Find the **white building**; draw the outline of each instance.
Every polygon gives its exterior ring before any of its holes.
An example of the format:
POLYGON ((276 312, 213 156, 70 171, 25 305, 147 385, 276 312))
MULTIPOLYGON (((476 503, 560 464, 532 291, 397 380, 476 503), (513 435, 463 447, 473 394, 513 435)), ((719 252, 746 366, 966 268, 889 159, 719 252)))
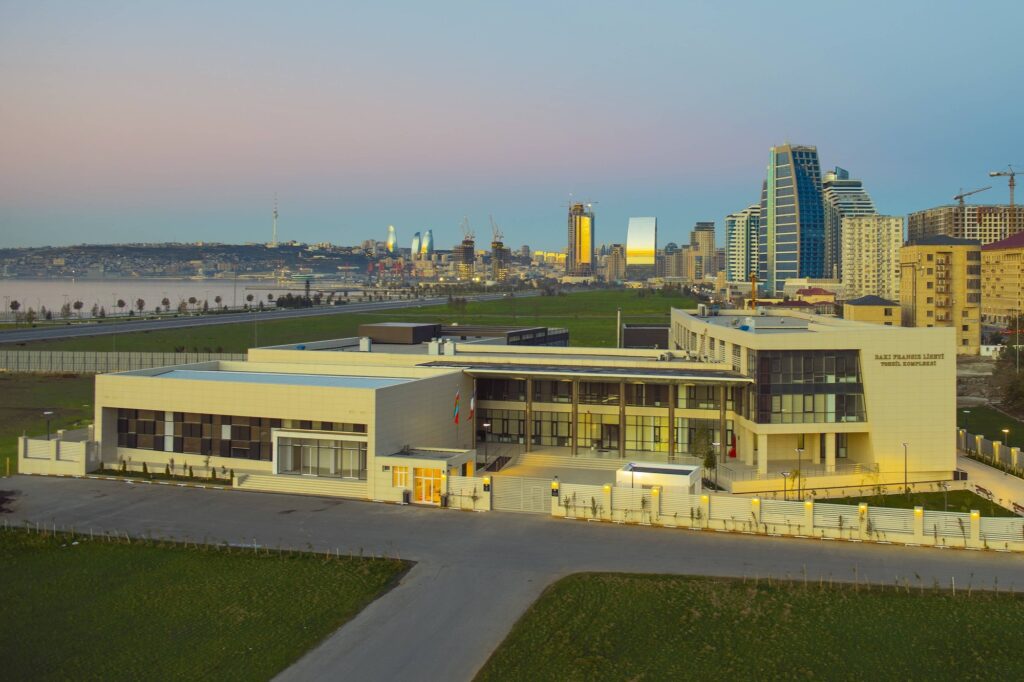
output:
POLYGON ((760 204, 753 204, 745 209, 728 215, 725 219, 726 241, 726 268, 728 281, 734 282, 749 280, 750 273, 757 269, 758 238, 759 224, 761 212, 760 204))
POLYGON ((900 251, 903 241, 903 218, 898 216, 868 215, 847 217, 842 220, 842 279, 845 298, 858 298, 864 296, 879 296, 886 299, 899 300, 899 273, 900 251))

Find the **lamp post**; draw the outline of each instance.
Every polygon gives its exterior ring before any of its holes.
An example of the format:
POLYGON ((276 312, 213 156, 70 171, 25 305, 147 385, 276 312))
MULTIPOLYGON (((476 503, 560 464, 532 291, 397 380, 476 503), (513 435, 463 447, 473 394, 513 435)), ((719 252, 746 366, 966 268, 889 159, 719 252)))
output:
POLYGON ((904 450, 904 490, 905 494, 909 494, 908 479, 908 443, 903 441, 902 445, 904 450))
POLYGON ((784 489, 783 488, 784 496, 784 500, 788 500, 787 489, 787 479, 791 472, 780 472, 783 479, 783 483, 784 489))
POLYGON ((47 440, 50 441, 50 424, 51 418, 54 413, 52 410, 47 410, 43 412, 43 416, 46 418, 47 428, 47 440))
POLYGON ((485 469, 489 466, 488 445, 488 438, 489 430, 491 426, 491 422, 485 421, 482 425, 484 429, 484 445, 485 465, 485 469))
MULTIPOLYGON (((970 433, 969 420, 971 410, 967 409, 963 409, 962 412, 964 415, 965 432, 970 433)), ((966 436, 965 439, 966 441, 966 436)))
POLYGON ((1001 430, 1004 435, 1004 444, 1008 447, 1010 447, 1009 436, 1010 432, 1010 428, 1004 428, 1001 430))
POLYGON ((798 500, 802 499, 802 456, 803 448, 796 448, 796 452, 798 457, 798 461, 797 474, 798 477, 796 482, 797 486, 798 500))
POLYGON ((721 444, 720 442, 713 442, 712 445, 715 449, 715 487, 718 491, 718 473, 721 444))

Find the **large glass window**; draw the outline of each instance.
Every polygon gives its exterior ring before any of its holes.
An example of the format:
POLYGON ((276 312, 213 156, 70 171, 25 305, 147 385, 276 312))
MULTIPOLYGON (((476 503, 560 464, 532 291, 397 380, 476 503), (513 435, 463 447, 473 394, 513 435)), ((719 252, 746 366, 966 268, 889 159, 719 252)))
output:
POLYGON ((543 403, 571 403, 572 397, 572 385, 570 381, 545 380, 534 380, 533 385, 533 401, 543 403))
POLYGON ((476 384, 476 390, 477 398, 481 400, 508 401, 517 401, 526 402, 526 379, 478 378, 476 384))
POLYGON ((366 443, 358 441, 344 441, 320 439, 292 438, 279 438, 278 443, 278 473, 300 474, 324 477, 345 478, 366 480, 366 443))
POLYGON ((667 452, 669 432, 668 417, 631 415, 626 415, 626 429, 625 446, 627 450, 651 452, 667 452))
POLYGON ((626 406, 660 407, 667 406, 669 401, 669 386, 666 384, 640 384, 630 383, 625 386, 626 406))
POLYGON ((513 410, 482 408, 477 411, 477 441, 512 443, 522 443, 525 433, 524 424, 525 412, 521 410, 513 410))
POLYGON ((756 382, 748 408, 748 417, 760 423, 816 423, 865 421, 866 415, 857 351, 760 351, 751 367, 756 382))
POLYGON ((599 382, 581 381, 579 384, 579 404, 588 404, 619 405, 620 384, 616 382, 599 382))
POLYGON ((619 450, 620 423, 618 414, 608 414, 581 412, 578 415, 578 427, 579 431, 577 441, 578 448, 587 448, 597 450, 619 450))
POLYGON ((571 414, 566 412, 533 411, 532 443, 539 445, 566 447, 571 447, 571 414))
POLYGON ((705 446, 711 446, 716 442, 721 445, 715 450, 720 456, 720 461, 727 459, 729 450, 732 446, 733 430, 733 420, 726 420, 726 434, 724 442, 720 437, 721 433, 719 419, 705 419, 675 418, 675 435, 676 441, 675 450, 677 454, 701 457, 705 454, 701 451, 701 439, 705 439, 705 446))

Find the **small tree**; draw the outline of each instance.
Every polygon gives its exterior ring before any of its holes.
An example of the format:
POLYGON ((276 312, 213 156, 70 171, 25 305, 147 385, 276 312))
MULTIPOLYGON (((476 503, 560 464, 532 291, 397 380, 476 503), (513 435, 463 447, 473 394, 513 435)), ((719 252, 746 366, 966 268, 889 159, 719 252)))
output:
POLYGON ((170 303, 170 301, 168 297, 164 297, 161 301, 162 306, 166 309, 169 309, 170 303))
POLYGON ((143 298, 138 298, 135 302, 136 309, 138 310, 140 314, 144 311, 145 307, 145 302, 143 298))
POLYGON ((118 299, 116 302, 116 306, 123 314, 124 310, 124 309, 127 305, 126 301, 122 299, 118 299))
POLYGON ((9 305, 10 309, 14 315, 15 322, 16 324, 19 318, 18 313, 20 309, 21 305, 17 300, 12 300, 9 305))
POLYGON ((194 308, 197 302, 197 298, 193 296, 188 298, 188 305, 194 308))
POLYGON ((716 480, 717 478, 717 456, 712 439, 712 432, 705 424, 701 423, 695 428, 693 441, 691 448, 692 452, 703 460, 703 466, 706 471, 716 470, 716 480))
POLYGON ((84 305, 82 301, 76 299, 72 305, 73 308, 78 316, 81 317, 81 311, 84 305))

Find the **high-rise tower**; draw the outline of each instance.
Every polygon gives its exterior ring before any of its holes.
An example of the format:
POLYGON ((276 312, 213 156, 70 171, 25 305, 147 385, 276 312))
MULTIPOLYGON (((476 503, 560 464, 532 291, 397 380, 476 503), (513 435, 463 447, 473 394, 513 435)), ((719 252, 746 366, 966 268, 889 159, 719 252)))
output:
POLYGON ((781 291, 787 278, 820 278, 824 276, 824 211, 822 201, 820 165, 816 147, 786 144, 771 148, 766 178, 762 186, 758 266, 759 278, 770 292, 781 291))
POLYGON ((411 260, 415 260, 419 258, 420 254, 421 246, 421 232, 415 232, 412 239, 410 252, 410 256, 411 260))
POLYGON ((875 215, 877 211, 869 195, 864 189, 860 180, 850 179, 849 174, 845 169, 837 168, 824 174, 822 184, 822 194, 824 213, 824 277, 842 278, 842 223, 844 218, 869 215, 875 215))
POLYGON ((570 207, 568 218, 568 247, 566 261, 566 274, 572 276, 592 276, 594 272, 594 215, 591 204, 573 203, 570 207))
POLYGON ((393 225, 389 225, 387 230, 386 247, 387 254, 390 256, 396 255, 397 249, 397 237, 395 228, 393 225))
POLYGON ((694 253, 694 262, 696 266, 690 275, 696 280, 708 277, 714 277, 717 273, 715 234, 715 226, 713 221, 702 221, 696 223, 691 235, 691 248, 694 253))
POLYGON ((632 280, 644 280, 655 276, 656 264, 657 223, 656 217, 631 217, 628 222, 626 252, 626 276, 632 280))
POLYGON ((749 280, 751 273, 757 269, 759 222, 760 218, 760 204, 753 204, 745 209, 729 215, 725 219, 726 240, 727 280, 735 282, 749 280))
POLYGON ((434 253, 434 242, 432 233, 432 229, 429 229, 424 232, 421 242, 420 252, 422 256, 428 257, 434 253))

